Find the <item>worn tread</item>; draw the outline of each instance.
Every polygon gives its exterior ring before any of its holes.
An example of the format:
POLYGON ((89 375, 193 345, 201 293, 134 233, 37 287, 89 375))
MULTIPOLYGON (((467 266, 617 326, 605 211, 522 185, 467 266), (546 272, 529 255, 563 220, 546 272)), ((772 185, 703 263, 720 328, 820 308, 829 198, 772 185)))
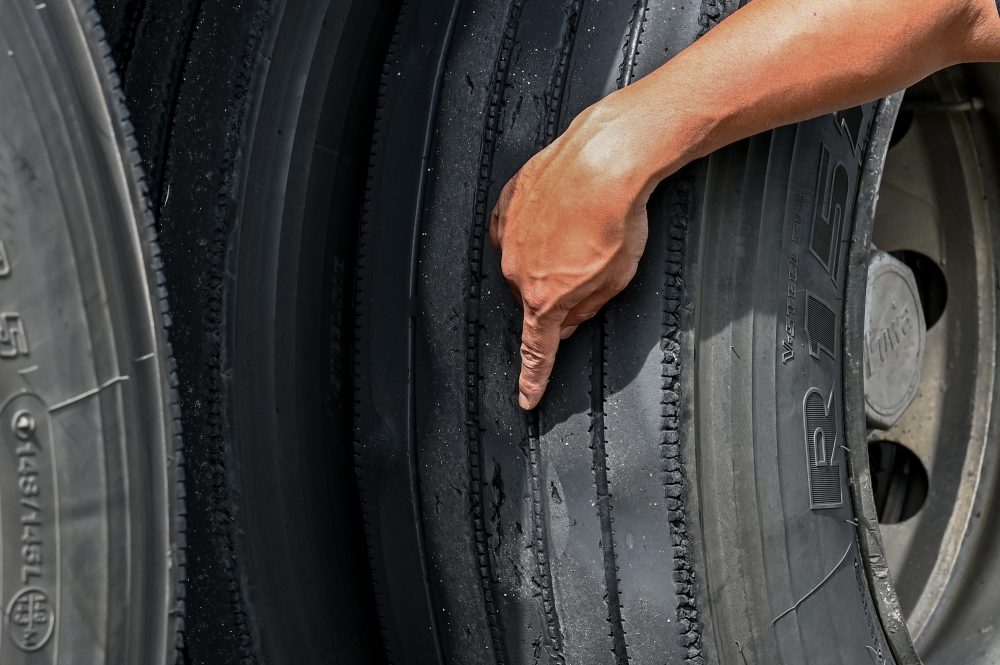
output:
POLYGON ((494 62, 489 102, 485 116, 476 189, 475 216, 470 237, 468 301, 465 315, 467 339, 467 429, 470 473, 469 494, 472 505, 471 517, 477 545, 478 566, 484 594, 484 606, 488 617, 495 661, 499 665, 504 665, 506 649, 501 639, 501 623, 499 615, 491 560, 486 550, 488 538, 483 519, 483 499, 481 491, 484 477, 480 433, 483 426, 478 415, 480 403, 479 384, 481 374, 479 352, 479 298, 481 290, 482 268, 481 263, 491 210, 487 208, 490 195, 493 159, 498 131, 501 104, 519 20, 521 15, 523 0, 511 0, 500 48, 494 62))
MULTIPOLYGON (((622 613, 614 522, 615 495, 608 477, 608 456, 603 446, 605 405, 608 395, 605 361, 607 338, 599 321, 584 326, 594 334, 587 362, 578 348, 572 366, 561 371, 589 374, 587 383, 591 485, 585 489, 576 484, 571 491, 575 502, 589 494, 594 513, 578 518, 592 520, 600 536, 593 564, 579 548, 568 570, 589 570, 592 564, 599 565, 604 627, 584 627, 578 617, 572 617, 574 630, 600 630, 608 638, 573 633, 574 644, 567 646, 568 634, 563 633, 560 602, 590 604, 596 581, 566 589, 563 602, 552 572, 557 551, 550 521, 553 510, 566 510, 564 502, 550 468, 553 463, 540 438, 539 419, 546 421, 545 437, 551 438, 548 427, 559 426, 567 408, 580 409, 578 391, 565 384, 558 416, 541 411, 526 415, 509 407, 503 394, 508 387, 495 376, 504 357, 496 351, 498 343, 516 354, 512 343, 516 336, 514 311, 498 288, 493 251, 485 242, 492 202, 526 150, 536 151, 552 142, 602 83, 593 79, 571 90, 577 36, 584 33, 583 16, 595 17, 584 0, 568 0, 555 7, 528 6, 521 0, 485 2, 472 7, 492 12, 497 38, 496 52, 480 56, 485 85, 483 110, 466 131, 471 133, 478 120, 479 133, 466 139, 477 152, 468 185, 471 201, 462 241, 468 249, 463 271, 462 305, 454 304, 456 335, 461 334, 463 413, 462 423, 468 478, 465 490, 451 486, 469 505, 464 517, 471 544, 468 563, 474 571, 484 622, 480 629, 493 654, 487 658, 496 663, 520 663, 525 657, 557 663, 588 650, 589 657, 600 658, 598 649, 621 665, 629 662, 629 626, 622 613), (518 560, 518 542, 530 558, 518 560), (536 109, 527 110, 533 96, 536 109)), ((381 177, 387 142, 393 138, 395 116, 380 103, 362 233, 356 294, 359 317, 356 344, 366 349, 374 323, 368 323, 361 306, 375 303, 394 269, 386 265, 384 275, 373 272, 383 250, 370 244, 382 229, 384 208, 381 177)), ((364 429, 375 424, 369 388, 357 391, 356 448, 359 480, 366 512, 376 509, 380 516, 365 515, 370 547, 385 548, 378 530, 383 528, 386 497, 373 484, 381 473, 380 458, 400 454, 403 447, 398 428, 374 435, 364 429)), ((621 0, 614 12, 624 33, 624 43, 614 36, 614 46, 602 55, 613 59, 616 75, 609 83, 620 88, 631 82, 637 69, 646 19, 654 4, 646 0, 621 0)), ((670 576, 688 576, 678 582, 678 591, 688 590, 670 608, 685 625, 677 649, 689 654, 691 663, 698 663, 700 643, 690 565, 682 556, 684 541, 670 555, 670 576)), ((450 613, 448 579, 436 580, 435 601, 442 606, 443 631, 454 630, 447 623, 450 613)), ((480 94, 479 81, 457 69, 452 93, 480 94)), ((382 97, 387 97, 390 86, 405 89, 406 80, 398 77, 406 68, 385 66, 382 97)), ((388 577, 380 568, 399 553, 370 552, 376 579, 388 577)), ((402 606, 399 589, 379 587, 379 605, 402 606)), ((433 492, 433 500, 423 506, 437 512, 448 489, 423 486, 422 492, 433 492)), ((356 380, 364 381, 373 360, 356 355, 356 380)), ((683 491, 672 473, 665 472, 661 494, 683 491)), ((433 459, 435 442, 416 442, 417 461, 427 453, 433 459)), ((674 528, 679 539, 686 529, 682 512, 672 511, 674 528)), ((389 62, 409 55, 404 49, 412 47, 394 41, 389 62)), ((411 294, 410 315, 420 321, 424 305, 411 294)), ((608 48, 607 38, 601 43, 588 25, 587 44, 608 48)), ((386 643, 399 644, 400 636, 388 622, 386 643)), ((409 2, 404 12, 420 15, 422 3, 409 2)), ((663 441, 677 435, 675 418, 671 420, 663 441)), ((415 146, 400 150, 412 160, 418 155, 415 146)), ((373 313, 368 314, 387 327, 391 318, 373 313)), ((406 660, 406 643, 391 659, 406 660)), ((678 344, 664 332, 664 348, 678 344)), ((675 306, 663 303, 665 319, 675 306)), ((664 456, 678 448, 664 443, 664 456)), ((387 256, 401 256, 401 251, 385 249, 387 256)), ((393 220, 405 211, 391 207, 393 220)), ((476 622, 471 618, 464 629, 471 630, 476 622)), ((448 228, 461 222, 448 217, 448 228)), ((441 524, 456 527, 448 516, 441 524)), ((454 590, 464 599, 465 586, 454 590)), ((389 375, 403 380, 397 368, 389 375)), ((404 360, 401 353, 393 362, 395 366, 404 360)), ((652 48, 649 58, 661 57, 652 48)), ((574 547, 583 548, 586 544, 574 541, 574 547)), ((419 375, 405 380, 420 382, 419 375)), ((576 473, 569 465, 565 473, 576 473)))

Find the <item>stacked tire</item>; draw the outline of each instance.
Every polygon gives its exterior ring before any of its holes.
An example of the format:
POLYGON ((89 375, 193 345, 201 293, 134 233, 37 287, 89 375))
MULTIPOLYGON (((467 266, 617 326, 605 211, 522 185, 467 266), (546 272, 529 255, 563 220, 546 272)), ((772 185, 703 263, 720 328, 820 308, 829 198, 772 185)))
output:
MULTIPOLYGON (((913 88, 894 135, 901 95, 754 136, 690 165, 661 183, 648 205, 650 239, 633 283, 561 346, 546 398, 532 413, 517 408, 520 314, 485 234, 502 185, 592 103, 658 68, 737 9, 739 2, 635 0, 302 0, 115 0, 0 3, 0 368, 0 438, 8 460, 0 460, 1 662, 250 664, 254 663, 918 663, 905 618, 924 617, 914 634, 927 662, 992 662, 991 511, 1000 462, 987 444, 996 389, 967 357, 943 387, 979 384, 967 416, 952 407, 952 438, 966 441, 925 471, 926 502, 957 495, 972 518, 958 545, 932 543, 961 564, 925 608, 939 553, 899 571, 878 524, 897 474, 865 451, 906 433, 866 429, 862 374, 866 269, 872 239, 906 261, 905 233, 877 226, 876 204, 888 153, 916 155, 914 142, 963 159, 929 195, 899 175, 894 186, 935 209, 963 186, 971 203, 954 206, 955 227, 935 261, 952 286, 935 317, 987 367, 995 349, 994 228, 1000 216, 992 149, 1000 75, 987 69, 952 70, 913 88), (974 489, 943 481, 981 452, 974 489), (979 247, 963 272, 953 257, 966 245, 979 247), (975 328, 954 311, 975 299, 975 328)), ((914 497, 921 533, 947 531, 914 497)))

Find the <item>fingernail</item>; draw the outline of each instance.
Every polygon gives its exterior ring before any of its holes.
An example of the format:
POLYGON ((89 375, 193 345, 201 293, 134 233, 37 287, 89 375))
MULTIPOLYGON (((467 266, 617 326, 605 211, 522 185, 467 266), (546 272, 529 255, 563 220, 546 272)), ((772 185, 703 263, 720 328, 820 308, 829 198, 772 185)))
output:
POLYGON ((529 410, 530 408, 530 403, 527 397, 523 392, 519 392, 519 404, 522 409, 529 410))

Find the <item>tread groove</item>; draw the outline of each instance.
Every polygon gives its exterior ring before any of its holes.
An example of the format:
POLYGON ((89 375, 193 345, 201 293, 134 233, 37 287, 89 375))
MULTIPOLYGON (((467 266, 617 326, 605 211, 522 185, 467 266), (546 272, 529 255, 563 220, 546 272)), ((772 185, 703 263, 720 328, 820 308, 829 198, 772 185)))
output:
POLYGON ((559 59, 550 81, 549 88, 545 95, 546 105, 546 114, 544 124, 544 131, 540 139, 541 146, 546 146, 554 141, 559 130, 565 84, 568 77, 570 61, 577 34, 583 4, 583 0, 573 0, 567 7, 567 19, 564 25, 559 59))
POLYGON ((490 213, 487 208, 491 183, 493 159, 500 130, 501 108, 516 35, 524 0, 512 0, 508 10, 506 23, 490 81, 490 95, 486 110, 477 181, 474 217, 470 236, 469 281, 466 312, 467 410, 466 426, 468 441, 470 495, 472 524, 475 536, 476 557, 496 665, 503 665, 507 661, 502 636, 503 628, 497 606, 495 574, 488 550, 488 536, 484 520, 482 486, 489 481, 484 478, 485 461, 480 435, 483 429, 479 419, 480 383, 481 378, 479 344, 480 329, 479 316, 479 301, 481 290, 483 245, 490 213))
POLYGON ((636 0, 633 9, 633 14, 629 22, 629 28, 628 35, 622 49, 623 56, 619 71, 619 77, 616 84, 620 90, 630 84, 634 77, 637 60, 648 7, 648 0, 636 0))
POLYGON ((546 631, 551 649, 550 662, 564 664, 563 641, 553 594, 549 554, 546 547, 548 539, 542 499, 542 480, 540 476, 540 460, 541 456, 537 410, 532 410, 528 415, 528 456, 531 478, 532 512, 534 550, 537 578, 546 621, 546 631))
MULTIPOLYGON (((179 30, 184 34, 181 48, 176 49, 170 56, 170 74, 167 80, 168 92, 163 97, 159 113, 156 118, 152 136, 146 137, 147 141, 145 160, 149 175, 150 197, 156 212, 167 202, 164 190, 164 174, 167 157, 172 152, 174 135, 173 128, 177 106, 178 94, 186 72, 187 57, 201 13, 202 5, 201 0, 189 0, 187 16, 187 20, 180 24, 179 30)), ((144 21, 150 13, 150 8, 147 6, 144 21)), ((133 80, 129 77, 127 84, 133 80)))
POLYGON ((265 29, 274 7, 273 0, 260 0, 252 14, 253 27, 243 49, 240 69, 234 79, 227 122, 232 131, 228 133, 216 175, 216 189, 210 242, 211 246, 204 297, 207 304, 204 324, 205 336, 204 343, 209 361, 202 379, 204 388, 207 438, 210 443, 209 457, 212 465, 208 503, 210 507, 213 546, 224 569, 232 629, 241 662, 248 664, 261 662, 257 642, 251 629, 236 543, 235 520, 231 507, 228 483, 224 395, 223 370, 225 274, 229 234, 232 223, 232 199, 237 187, 241 133, 249 109, 255 68, 259 51, 264 39, 265 29))
POLYGON ((680 358, 680 317, 687 304, 682 295, 685 289, 683 270, 685 243, 688 227, 691 222, 695 196, 694 176, 688 175, 677 178, 671 197, 669 243, 664 272, 662 359, 661 439, 660 452, 663 465, 664 495, 669 514, 670 531, 673 543, 673 574, 677 598, 676 618, 681 634, 681 645, 688 650, 685 656, 687 662, 696 665, 703 663, 701 626, 696 605, 695 577, 691 557, 692 545, 687 535, 684 468, 678 426, 681 405, 680 358))
POLYGON ((393 663, 393 654, 388 637, 383 595, 379 587, 379 579, 372 537, 367 498, 368 490, 364 471, 365 447, 362 437, 361 390, 361 345, 364 284, 366 277, 366 249, 371 217, 372 184, 377 166, 377 157, 380 146, 379 134, 384 120, 384 105, 392 67, 395 63, 399 49, 401 31, 408 14, 408 3, 404 0, 390 42, 382 72, 376 110, 366 190, 358 233, 355 290, 354 390, 355 394, 354 431, 355 474, 358 486, 368 556, 377 615, 382 632, 382 639, 387 661, 393 663))
MULTIPOLYGON (((531 477, 533 534, 537 579, 541 589, 540 593, 550 647, 552 651, 549 658, 554 662, 565 662, 563 638, 555 602, 548 545, 547 528, 542 500, 539 426, 538 410, 528 413, 528 444, 527 453, 531 477)), ((573 0, 566 5, 566 19, 562 28, 559 56, 544 96, 546 113, 538 139, 539 146, 543 148, 551 144, 557 136, 559 130, 565 89, 573 49, 582 12, 583 0, 573 0)))
POLYGON ((126 4, 123 20, 122 34, 117 43, 113 45, 112 52, 120 77, 125 78, 135 43, 140 21, 146 9, 146 0, 137 0, 126 4))
MULTIPOLYGON (((617 665, 629 664, 626 634, 622 612, 611 512, 612 506, 608 483, 605 422, 605 402, 607 389, 605 355, 607 342, 606 331, 606 312, 602 311, 595 319, 595 336, 593 348, 592 391, 592 433, 597 503, 601 525, 609 624, 610 622, 617 665)), ((636 0, 630 20, 628 34, 622 49, 622 61, 619 68, 618 90, 632 83, 649 0, 636 0)))
POLYGON ((592 355, 591 389, 592 411, 592 446, 594 453, 594 469, 598 512, 601 524, 606 591, 608 608, 608 621, 611 625, 616 661, 617 665, 626 665, 629 661, 621 608, 611 512, 612 507, 608 484, 607 461, 605 439, 604 404, 606 388, 605 373, 605 315, 602 311, 595 319, 595 328, 592 355))

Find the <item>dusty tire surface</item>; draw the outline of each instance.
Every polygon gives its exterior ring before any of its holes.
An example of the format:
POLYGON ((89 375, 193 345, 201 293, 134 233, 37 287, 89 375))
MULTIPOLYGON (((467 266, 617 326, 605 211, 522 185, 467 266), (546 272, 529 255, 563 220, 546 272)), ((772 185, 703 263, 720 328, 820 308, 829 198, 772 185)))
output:
POLYGON ((658 66, 713 26, 723 13, 722 3, 610 2, 427 2, 408 3, 393 39, 382 92, 359 257, 356 376, 359 472, 375 580, 390 660, 394 662, 838 663, 893 662, 873 603, 857 541, 845 451, 842 330, 849 243, 870 221, 855 223, 855 203, 867 159, 874 103, 741 141, 663 182, 649 204, 650 236, 635 281, 562 346, 545 400, 527 415, 516 406, 520 312, 501 275, 499 255, 486 240, 489 214, 504 183, 585 107, 658 66))
MULTIPOLYGON (((865 450, 858 323, 881 171, 899 99, 852 109, 750 138, 688 167, 662 184, 649 204, 651 238, 634 283, 562 347, 546 401, 531 415, 517 409, 515 387, 520 315, 499 272, 499 256, 485 241, 487 219, 503 183, 585 107, 661 65, 735 10, 739 2, 448 0, 219 3, 211 0, 97 0, 136 128, 175 304, 172 320, 186 433, 188 570, 186 662, 197 664, 306 661, 371 662, 859 663, 917 662, 900 611, 916 603, 915 566, 888 576, 865 450)), ((996 210, 988 128, 974 113, 997 106, 992 86, 952 71, 955 83, 911 90, 926 111, 984 94, 961 123, 952 114, 915 122, 934 146, 975 136, 966 166, 949 170, 949 202, 961 172, 988 185, 968 188, 971 210, 996 210)), ((952 662, 955 645, 983 660, 995 596, 987 564, 948 583, 972 601, 964 611, 939 613, 931 662, 952 662)), ((985 539, 995 473, 988 455, 975 505, 988 517, 970 531, 961 559, 989 561, 993 546, 985 539)), ((954 489, 931 467, 930 499, 954 489)), ((126 389, 120 378, 99 392, 126 389)))
POLYGON ((399 2, 257 0, 247 3, 158 0, 102 3, 116 57, 125 68, 125 92, 138 120, 140 148, 152 178, 166 271, 175 304, 172 337, 177 358, 188 465, 188 628, 185 657, 193 664, 311 662, 377 663, 384 659, 365 548, 353 453, 352 364, 353 280, 356 244, 381 69, 399 2))
POLYGON ((4 456, 0 464, 3 623, 0 638, 0 659, 5 663, 176 663, 182 646, 185 556, 183 466, 174 366, 165 330, 170 324, 160 256, 132 129, 104 35, 90 2, 61 1, 41 3, 8 0, 0 4, 0 298, 0 439, 4 456))

